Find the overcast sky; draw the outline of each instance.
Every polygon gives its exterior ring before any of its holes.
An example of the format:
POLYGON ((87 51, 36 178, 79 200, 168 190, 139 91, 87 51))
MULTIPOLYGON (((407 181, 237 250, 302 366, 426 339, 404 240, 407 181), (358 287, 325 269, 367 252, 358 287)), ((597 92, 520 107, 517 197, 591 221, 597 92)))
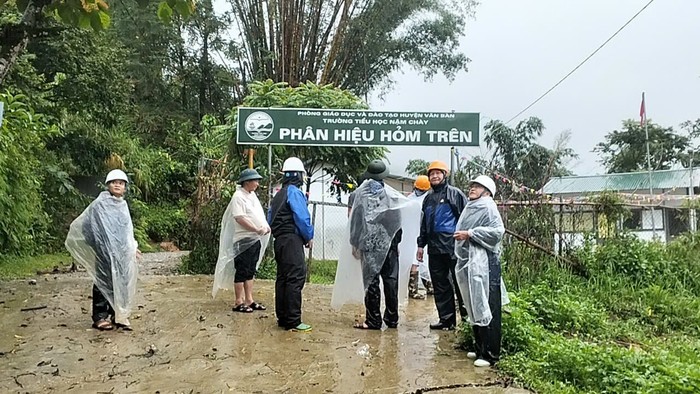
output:
MULTIPOLYGON (((370 98, 370 107, 375 110, 480 112, 482 126, 490 119, 508 120, 527 106, 565 75, 608 38, 649 1, 644 0, 483 0, 476 10, 475 19, 469 21, 460 49, 472 60, 467 73, 461 73, 452 84, 439 76, 430 82, 424 82, 422 77, 408 68, 394 75, 395 87, 382 100, 376 95, 370 98)), ((620 127, 622 119, 638 119, 642 91, 646 92, 647 118, 665 126, 677 126, 683 121, 700 118, 700 22, 700 0, 656 0, 628 26, 574 74, 536 105, 509 125, 533 115, 541 118, 547 128, 540 142, 551 149, 556 138, 563 130, 572 130, 570 146, 581 156, 568 167, 578 175, 588 175, 605 172, 592 149, 608 132, 620 127)), ((449 148, 392 147, 389 157, 392 173, 403 174, 408 160, 413 158, 449 160, 449 148)), ((461 148, 469 155, 485 154, 483 143, 481 148, 461 148)))

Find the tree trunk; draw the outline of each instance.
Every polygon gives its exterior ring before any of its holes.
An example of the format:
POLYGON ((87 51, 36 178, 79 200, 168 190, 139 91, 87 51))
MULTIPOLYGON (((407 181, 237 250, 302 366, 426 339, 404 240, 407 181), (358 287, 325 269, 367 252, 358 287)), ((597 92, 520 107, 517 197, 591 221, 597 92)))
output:
POLYGON ((0 88, 2 88, 5 80, 13 66, 17 61, 22 52, 26 49, 30 38, 30 32, 34 31, 38 20, 44 7, 47 3, 47 0, 31 1, 24 12, 22 19, 18 25, 7 25, 0 34, 0 88))

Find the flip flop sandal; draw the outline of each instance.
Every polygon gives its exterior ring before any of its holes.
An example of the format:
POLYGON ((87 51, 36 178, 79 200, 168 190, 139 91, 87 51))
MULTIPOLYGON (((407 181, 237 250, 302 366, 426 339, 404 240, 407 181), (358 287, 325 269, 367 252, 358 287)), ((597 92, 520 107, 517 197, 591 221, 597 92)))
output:
POLYGON ((374 327, 370 326, 365 323, 364 323, 357 322, 353 324, 353 328, 364 330, 379 330, 382 328, 374 327))
POLYGON ((232 310, 235 312, 248 313, 252 313, 253 311, 254 310, 250 307, 244 304, 240 304, 238 305, 233 307, 232 310))
POLYGON ((132 327, 129 325, 122 324, 114 322, 116 323, 113 324, 117 327, 115 328, 121 329, 125 331, 133 331, 132 327))
POLYGON ((115 329, 111 322, 107 320, 100 320, 94 323, 93 324, 93 328, 97 329, 101 331, 107 331, 115 329))
POLYGON ((248 307, 254 310, 263 311, 267 309, 265 306, 256 302, 252 302, 252 303, 248 305, 248 307))

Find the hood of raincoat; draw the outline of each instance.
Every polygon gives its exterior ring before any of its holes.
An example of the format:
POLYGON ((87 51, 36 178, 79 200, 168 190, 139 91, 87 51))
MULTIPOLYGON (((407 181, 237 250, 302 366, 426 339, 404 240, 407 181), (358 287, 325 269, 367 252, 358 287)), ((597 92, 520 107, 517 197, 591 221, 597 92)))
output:
POLYGON ((399 299, 404 302, 407 298, 408 274, 412 263, 411 252, 415 247, 415 240, 419 230, 420 203, 413 199, 409 199, 394 189, 374 180, 366 180, 355 192, 355 198, 343 238, 331 305, 335 309, 339 309, 343 304, 350 303, 362 304, 368 284, 379 272, 399 230, 403 230, 402 240, 399 244, 399 299), (353 248, 362 255, 362 262, 352 254, 353 248))
MULTIPOLYGON (((222 217, 219 247, 219 253, 215 270, 214 282, 212 292, 212 296, 214 299, 219 290, 234 290, 235 266, 234 261, 237 256, 251 247, 257 242, 261 243, 260 253, 256 265, 256 270, 260 266, 269 242, 270 234, 260 235, 250 232, 236 234, 238 229, 241 225, 237 223, 233 215, 233 210, 234 200, 233 196, 222 217)), ((258 200, 257 204, 264 217, 264 211, 258 200)), ((241 192, 242 187, 238 186, 237 192, 241 192)), ((257 201, 257 194, 255 198, 257 201)))
POLYGON ((500 214, 496 205, 492 197, 488 196, 483 196, 477 199, 468 201, 457 223, 456 230, 461 231, 471 230, 472 233, 469 241, 455 241, 455 253, 459 259, 460 257, 469 258, 465 253, 468 249, 471 241, 490 251, 496 253, 500 253, 500 246, 505 230, 500 214))
POLYGON ((124 199, 115 197, 105 190, 71 224, 65 245, 72 256, 91 276, 95 284, 115 310, 115 322, 127 325, 135 293, 138 273, 136 259, 137 243, 134 237, 133 227, 127 203, 124 199))

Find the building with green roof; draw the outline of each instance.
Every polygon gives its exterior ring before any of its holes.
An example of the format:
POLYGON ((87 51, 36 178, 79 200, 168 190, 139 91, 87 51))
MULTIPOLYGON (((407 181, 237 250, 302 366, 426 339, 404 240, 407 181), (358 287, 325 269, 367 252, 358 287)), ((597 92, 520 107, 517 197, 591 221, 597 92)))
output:
MULTIPOLYGON (((631 211, 631 216, 618 226, 637 234, 640 238, 649 240, 655 237, 665 241, 683 232, 694 231, 698 228, 698 218, 694 210, 687 209, 690 200, 696 201, 700 192, 700 168, 688 169, 663 170, 648 172, 636 172, 581 176, 570 176, 553 178, 539 191, 543 194, 550 196, 551 200, 571 203, 587 201, 605 191, 617 192, 626 201, 631 211)), ((590 224, 584 231, 590 231, 598 227, 596 215, 591 212, 590 224)), ((578 227, 570 231, 568 239, 582 239, 582 233, 578 227)), ((562 204, 557 210, 565 215, 568 210, 562 204)), ((565 216, 562 220, 565 229, 567 220, 565 216)))

